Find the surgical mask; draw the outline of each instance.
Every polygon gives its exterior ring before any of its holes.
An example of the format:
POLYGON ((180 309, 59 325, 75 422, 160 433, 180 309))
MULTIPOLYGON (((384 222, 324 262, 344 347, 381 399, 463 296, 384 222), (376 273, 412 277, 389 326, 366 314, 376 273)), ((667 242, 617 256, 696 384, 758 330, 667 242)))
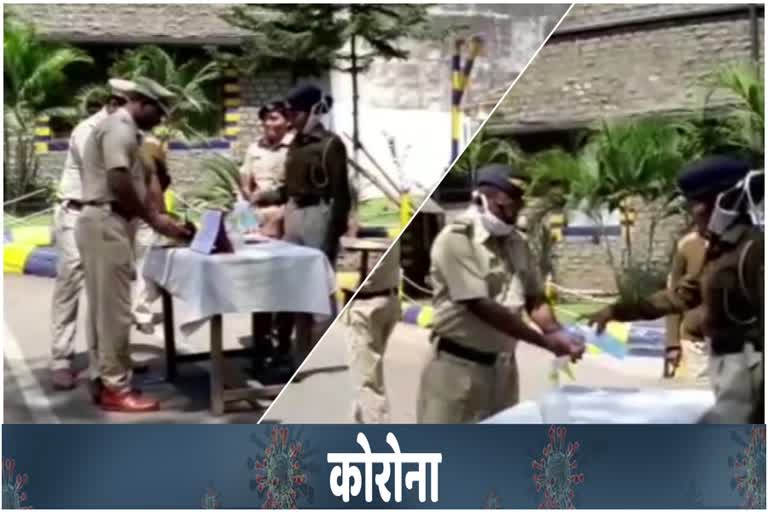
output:
POLYGON ((708 230, 712 235, 722 236, 736 221, 743 213, 748 213, 753 224, 761 226, 763 214, 760 207, 755 202, 752 193, 753 180, 764 174, 762 172, 752 171, 745 178, 732 188, 718 195, 716 200, 715 207, 709 221, 708 230), (746 208, 743 206, 746 200, 746 208))
POLYGON ((515 226, 507 223, 500 219, 491 212, 488 203, 488 199, 482 194, 475 192, 473 196, 481 201, 481 207, 475 207, 477 213, 480 217, 482 223, 486 230, 494 236, 499 237, 508 236, 513 233, 515 226))
POLYGON ((316 103, 310 110, 307 121, 303 130, 304 135, 309 133, 316 128, 316 126, 322 122, 324 115, 329 111, 329 107, 324 97, 320 102, 316 103))

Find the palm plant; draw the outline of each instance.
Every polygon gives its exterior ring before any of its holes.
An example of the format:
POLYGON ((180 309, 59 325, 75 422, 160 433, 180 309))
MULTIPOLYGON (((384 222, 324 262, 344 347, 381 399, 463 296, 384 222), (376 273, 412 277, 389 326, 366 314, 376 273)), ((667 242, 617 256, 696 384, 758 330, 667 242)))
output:
POLYGON ((684 153, 685 139, 675 125, 658 119, 647 118, 610 125, 604 125, 602 130, 595 134, 582 152, 581 179, 576 179, 571 189, 571 202, 586 204, 587 209, 594 214, 598 209, 619 210, 627 214, 629 199, 639 199, 651 206, 648 237, 644 262, 638 262, 635 257, 630 229, 625 231, 625 249, 617 265, 609 243, 605 244, 620 294, 636 296, 643 282, 656 287, 659 276, 653 261, 653 248, 659 223, 676 211, 673 207, 677 198, 676 178, 679 170, 686 160, 684 153))
POLYGON ((216 154, 202 161, 201 166, 201 173, 206 177, 202 187, 194 193, 193 206, 204 209, 229 209, 241 192, 239 166, 234 160, 220 154, 216 154))
POLYGON ((714 90, 726 93, 732 98, 736 100, 736 104, 724 127, 723 132, 728 142, 732 145, 760 156, 761 162, 764 151, 764 82, 762 70, 753 65, 731 65, 718 70, 715 74, 714 81, 714 90))
POLYGON ((34 143, 34 132, 36 120, 40 117, 50 115, 75 115, 72 109, 52 104, 51 93, 65 84, 68 79, 66 71, 73 63, 88 63, 93 62, 86 53, 66 45, 49 43, 40 39, 33 27, 17 19, 9 12, 4 19, 4 122, 3 126, 4 148, 4 198, 16 197, 27 192, 36 185, 39 164, 34 143))
POLYGON ((498 163, 514 166, 520 165, 525 161, 522 152, 516 145, 503 139, 495 138, 486 138, 483 132, 480 132, 468 146, 451 169, 444 182, 466 185, 468 181, 474 183, 477 170, 487 164, 498 163))
MULTIPOLYGON (((206 127, 213 125, 212 119, 221 116, 220 108, 210 97, 205 87, 220 77, 219 65, 215 62, 205 63, 198 59, 191 59, 181 64, 165 49, 152 45, 148 45, 125 51, 111 67, 110 75, 132 80, 142 76, 156 81, 175 94, 176 98, 162 126, 157 128, 155 133, 164 143, 174 138, 201 139, 205 137, 204 131, 206 127)), ((104 86, 90 86, 82 89, 78 97, 81 106, 86 105, 91 98, 103 97, 107 92, 104 86)))

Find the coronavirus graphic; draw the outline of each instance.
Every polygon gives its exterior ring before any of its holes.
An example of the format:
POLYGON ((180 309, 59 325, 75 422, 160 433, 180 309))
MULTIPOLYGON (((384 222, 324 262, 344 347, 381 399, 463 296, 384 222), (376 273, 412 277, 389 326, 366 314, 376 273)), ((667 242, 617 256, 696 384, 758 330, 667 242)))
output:
POLYGON ((262 507, 270 509, 296 509, 298 499, 303 496, 311 496, 311 489, 307 483, 307 478, 303 464, 303 445, 301 441, 290 438, 289 429, 284 427, 274 427, 271 432, 269 444, 263 450, 257 459, 248 458, 248 467, 255 473, 250 488, 255 488, 263 499, 262 507))
POLYGON ((8 458, 3 460, 2 477, 3 486, 2 495, 2 509, 28 509, 32 507, 26 505, 27 497, 26 493, 24 489, 28 481, 28 474, 15 474, 16 465, 13 459, 8 458))
POLYGON ((496 494, 495 490, 491 490, 489 494, 486 496, 485 503, 485 509, 501 509, 502 507, 501 498, 496 494))
POLYGON ((218 509, 223 507, 221 495, 214 487, 212 481, 208 487, 202 499, 202 509, 218 509))
POLYGON ((532 461, 532 467, 534 471, 533 478, 537 493, 543 491, 544 495, 540 508, 554 509, 573 508, 574 486, 583 483, 585 475, 576 472, 577 466, 575 455, 579 447, 579 442, 566 443, 566 428, 551 426, 548 431, 549 443, 543 448, 541 458, 532 461))
POLYGON ((732 431, 731 436, 736 443, 740 445, 740 449, 736 456, 728 457, 728 464, 731 469, 732 475, 730 485, 732 490, 736 490, 743 499, 743 506, 749 508, 766 509, 766 430, 765 426, 753 426, 747 439, 732 431))

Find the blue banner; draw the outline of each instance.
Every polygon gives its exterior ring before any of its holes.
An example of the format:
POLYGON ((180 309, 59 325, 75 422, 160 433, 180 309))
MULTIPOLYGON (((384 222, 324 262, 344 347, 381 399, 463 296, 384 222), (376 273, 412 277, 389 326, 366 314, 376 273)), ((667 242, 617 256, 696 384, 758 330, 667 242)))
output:
POLYGON ((347 508, 538 508, 765 508, 766 426, 650 425, 582 425, 560 426, 522 425, 402 426, 158 425, 3 425, 3 508, 347 508))

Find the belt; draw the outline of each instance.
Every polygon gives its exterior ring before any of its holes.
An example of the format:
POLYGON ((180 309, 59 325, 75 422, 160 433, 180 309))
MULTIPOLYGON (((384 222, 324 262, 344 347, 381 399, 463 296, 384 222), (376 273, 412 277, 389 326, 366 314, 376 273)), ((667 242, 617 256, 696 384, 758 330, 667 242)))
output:
POLYGON ((63 206, 67 209, 76 211, 80 212, 85 205, 82 201, 73 199, 66 199, 62 201, 63 206))
POLYGON ((391 288, 385 290, 366 292, 362 291, 356 294, 355 300, 366 300, 380 297, 397 295, 399 289, 395 288, 391 288))
POLYGON ((318 196, 292 196, 291 198, 298 208, 304 208, 317 205, 321 203, 326 203, 330 201, 324 197, 318 196))
POLYGON ((437 350, 442 351, 457 357, 471 361, 484 366, 494 366, 498 358, 498 354, 479 351, 456 343, 449 339, 440 337, 437 342, 437 350))
POLYGON ((113 213, 121 217, 125 220, 130 222, 135 216, 129 214, 120 208, 119 203, 112 201, 89 201, 85 202, 81 202, 83 206, 88 206, 108 210, 113 213))

